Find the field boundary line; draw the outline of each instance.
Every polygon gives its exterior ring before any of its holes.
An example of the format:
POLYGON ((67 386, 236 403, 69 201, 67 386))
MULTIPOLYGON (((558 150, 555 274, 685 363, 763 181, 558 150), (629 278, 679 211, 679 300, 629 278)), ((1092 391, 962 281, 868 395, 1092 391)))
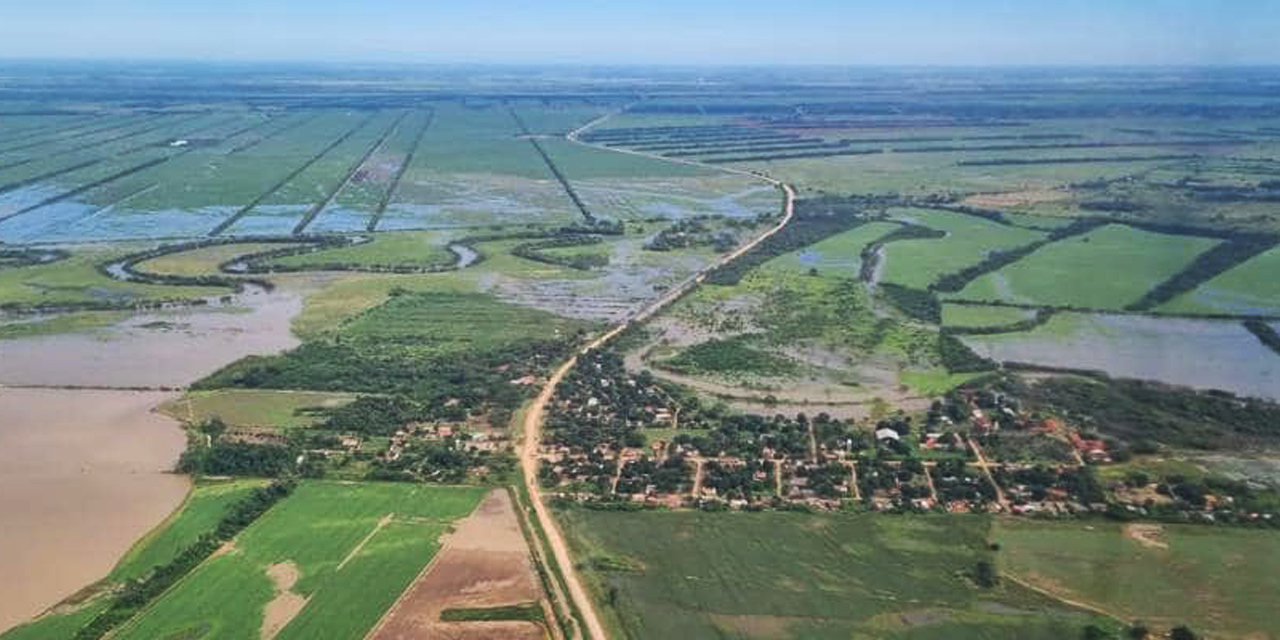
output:
POLYGON ((216 226, 207 234, 212 237, 220 235, 232 226, 258 205, 295 178, 335 148, 341 144, 357 131, 365 126, 377 114, 371 114, 341 135, 324 148, 252 200, 216 226))
POLYGON ((393 177, 392 181, 365 229, 371 232, 375 231, 389 205, 393 199, 403 177, 414 159, 418 149, 435 119, 436 115, 435 109, 431 107, 428 111, 426 119, 404 159, 393 177))
POLYGON ((352 181, 359 170, 373 155, 379 151, 408 115, 410 111, 403 111, 391 124, 365 153, 349 167, 341 181, 321 200, 310 208, 295 226, 292 232, 293 235, 301 235, 310 224, 321 215, 324 211, 333 201, 352 181))
POLYGON ((362 550, 370 540, 389 524, 392 522, 396 514, 393 512, 386 515, 376 523, 374 527, 356 546, 352 548, 335 569, 335 573, 342 570, 344 566, 362 550))

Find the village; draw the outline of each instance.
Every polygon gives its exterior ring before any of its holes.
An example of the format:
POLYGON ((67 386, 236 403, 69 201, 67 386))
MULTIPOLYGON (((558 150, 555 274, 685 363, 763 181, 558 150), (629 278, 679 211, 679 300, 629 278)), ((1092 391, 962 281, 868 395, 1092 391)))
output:
POLYGON ((988 391, 960 390, 935 403, 921 415, 895 414, 873 421, 836 420, 825 414, 763 417, 728 413, 645 375, 625 372, 613 354, 603 353, 566 379, 550 408, 551 433, 542 447, 540 481, 551 494, 577 502, 675 509, 801 509, 829 511, 853 508, 882 512, 998 513, 1043 517, 1070 517, 1096 513, 1125 518, 1153 517, 1190 521, 1270 522, 1276 517, 1269 512, 1235 512, 1230 486, 1202 495, 1181 488, 1177 478, 1101 479, 1100 468, 1120 468, 1112 454, 1129 458, 1123 447, 1058 417, 1024 410, 1016 399, 988 391))

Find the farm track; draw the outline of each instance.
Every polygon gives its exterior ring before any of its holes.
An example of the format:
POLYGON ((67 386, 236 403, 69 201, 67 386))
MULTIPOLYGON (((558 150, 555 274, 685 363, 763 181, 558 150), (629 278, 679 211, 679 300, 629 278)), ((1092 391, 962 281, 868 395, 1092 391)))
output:
POLYGON ((422 127, 419 131, 408 153, 394 175, 392 180, 377 207, 366 228, 367 231, 375 231, 396 192, 403 177, 414 158, 418 148, 435 119, 435 111, 431 108, 422 127))
POLYGON ((250 202, 238 210, 231 216, 213 228, 208 235, 212 237, 220 235, 232 226, 258 205, 342 143, 372 120, 375 114, 371 114, 341 135, 320 151, 269 188, 250 202))
POLYGON ((361 157, 349 167, 341 181, 320 201, 311 207, 292 230, 293 235, 302 234, 305 230, 328 206, 341 191, 349 185, 360 168, 378 151, 382 148, 386 141, 397 129, 410 112, 403 111, 361 157))
MULTIPOLYGON (((559 384, 577 363, 578 354, 558 366, 524 415, 524 441, 520 457, 523 474, 533 508, 559 566, 568 592, 576 607, 581 613, 587 629, 587 637, 602 640, 608 637, 588 592, 578 574, 564 538, 543 499, 538 479, 538 467, 542 425, 547 406, 559 384)), ((781 230, 790 222, 794 214, 795 191, 791 186, 768 176, 739 170, 720 168, 726 171, 763 180, 780 189, 784 193, 783 216, 779 223, 667 291, 663 296, 633 313, 584 347, 578 355, 583 355, 606 345, 633 324, 648 319, 691 291, 704 281, 708 273, 733 261, 750 251, 781 230)), ((608 114, 590 122, 567 135, 569 141, 581 144, 577 136, 608 118, 608 114)), ((689 161, 678 161, 638 152, 627 152, 594 145, 587 146, 702 167, 707 166, 689 161)))

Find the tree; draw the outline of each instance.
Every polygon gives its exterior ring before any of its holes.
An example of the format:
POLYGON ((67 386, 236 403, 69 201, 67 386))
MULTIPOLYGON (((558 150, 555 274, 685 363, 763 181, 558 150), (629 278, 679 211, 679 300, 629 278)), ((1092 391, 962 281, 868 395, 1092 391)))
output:
POLYGON ((1199 636, 1186 626, 1181 624, 1180 626, 1173 628, 1170 633, 1171 640, 1199 640, 1199 636))
POLYGON ((993 564, 987 561, 981 561, 976 564, 974 575, 974 580, 981 588, 993 588, 998 584, 999 580, 998 573, 993 564))
POLYGON ((1082 638, 1085 640, 1106 640, 1112 638, 1112 635, 1097 625, 1091 624, 1085 627, 1082 634, 1082 638))
POLYGON ((1126 636, 1132 640, 1144 640, 1150 636, 1150 629, 1140 622, 1136 622, 1127 629, 1126 636))

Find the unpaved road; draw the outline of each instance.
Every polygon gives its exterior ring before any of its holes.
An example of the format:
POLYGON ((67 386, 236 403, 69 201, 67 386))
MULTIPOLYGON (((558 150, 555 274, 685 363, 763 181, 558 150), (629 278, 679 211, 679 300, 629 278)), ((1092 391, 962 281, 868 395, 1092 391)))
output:
MULTIPOLYGON (((521 460, 524 477, 536 515, 562 572, 570 597, 581 614, 585 624, 588 638, 604 640, 607 636, 593 603, 576 570, 564 538, 543 500, 537 475, 541 430, 546 407, 560 382, 575 365, 579 356, 573 356, 556 369, 526 413, 523 425, 524 437, 521 460)), ((668 290, 664 295, 633 313, 608 331, 591 341, 580 353, 585 354, 606 344, 621 333, 634 322, 643 322, 700 284, 711 271, 738 258, 783 228, 791 221, 794 213, 795 191, 791 186, 775 179, 743 170, 672 159, 645 153, 616 149, 581 142, 577 139, 580 134, 608 117, 604 116, 569 134, 570 141, 609 151, 643 156, 665 161, 707 167, 753 177, 770 183, 784 192, 783 217, 777 225, 668 290)))

